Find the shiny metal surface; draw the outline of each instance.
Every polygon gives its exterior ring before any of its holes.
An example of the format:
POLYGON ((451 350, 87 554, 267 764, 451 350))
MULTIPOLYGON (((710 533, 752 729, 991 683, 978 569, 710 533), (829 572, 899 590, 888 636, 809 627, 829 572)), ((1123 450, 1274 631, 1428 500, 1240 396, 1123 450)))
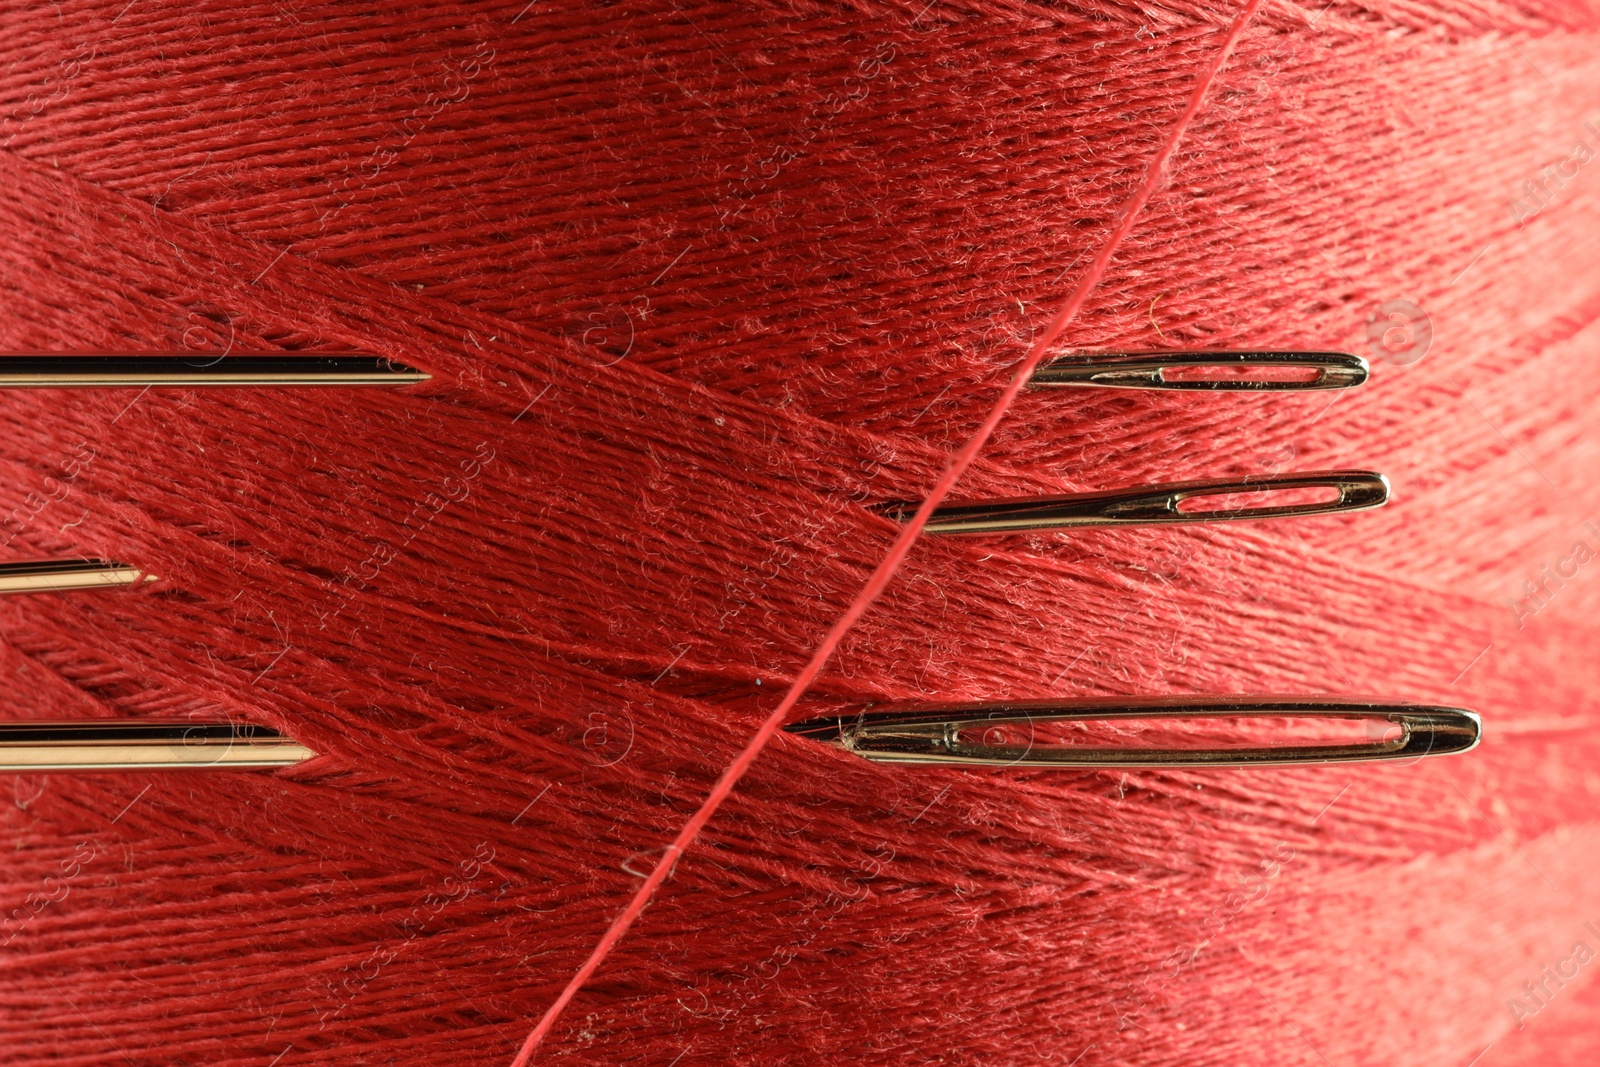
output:
POLYGON ((75 590, 105 589, 131 586, 154 580, 154 576, 144 574, 140 569, 119 563, 91 558, 20 561, 0 563, 0 594, 30 593, 75 590))
MULTIPOLYGON (((1389 501, 1389 482, 1382 474, 1365 471, 1325 471, 1255 477, 1235 480, 1196 481, 1058 496, 950 503, 935 510, 925 529, 929 534, 979 534, 1077 527, 1240 521, 1318 515, 1375 508, 1389 501), (1183 503, 1208 497, 1284 492, 1322 489, 1336 494, 1333 500, 1184 510, 1183 503)), ((885 508, 891 518, 906 522, 916 510, 914 503, 885 508)))
POLYGON ((1364 358, 1346 353, 1275 351, 1249 352, 1207 351, 1173 351, 1169 352, 1100 352, 1065 355, 1039 368, 1030 381, 1030 386, 1222 391, 1288 391, 1350 388, 1364 383, 1370 374, 1364 358), (1188 369, 1204 369, 1216 372, 1203 376, 1180 373, 1188 369), (1304 374, 1285 375, 1300 368, 1304 374), (1167 371, 1181 372, 1169 377, 1167 371))
POLYGON ((1479 743, 1481 719, 1470 711, 1442 706, 1320 698, 1241 696, 1085 701, 1029 701, 923 707, 812 720, 787 726, 787 731, 838 746, 871 761, 992 767, 1178 767, 1312 764, 1411 759, 1469 751, 1479 743), (1379 728, 1398 727, 1397 738, 1354 743, 1177 748, 1117 747, 1038 743, 991 743, 970 738, 971 732, 1027 732, 1046 723, 1135 720, 1225 718, 1364 720, 1379 728))
POLYGON ((360 355, 234 355, 211 357, 198 354, 168 355, 93 354, 52 355, 25 354, 0 356, 0 388, 119 388, 165 386, 184 387, 289 387, 396 386, 428 380, 430 375, 382 358, 360 355))
POLYGON ((88 720, 75 722, 29 722, 0 724, 0 771, 98 771, 158 769, 232 769, 288 766, 315 756, 311 750, 267 728, 254 725, 181 721, 88 720))

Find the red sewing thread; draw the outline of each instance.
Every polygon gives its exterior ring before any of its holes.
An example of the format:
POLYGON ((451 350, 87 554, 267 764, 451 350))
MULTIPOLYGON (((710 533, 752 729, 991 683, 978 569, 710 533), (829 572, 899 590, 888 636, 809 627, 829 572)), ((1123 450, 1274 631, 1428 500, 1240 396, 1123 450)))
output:
MULTIPOLYGON (((0 14, 0 333, 8 350, 346 348, 385 353, 436 373, 429 387, 387 394, 0 394, 0 538, 11 555, 99 554, 136 560, 164 577, 145 593, 0 600, 0 678, 17 716, 224 715, 285 728, 327 757, 293 774, 190 777, 32 775, 0 782, 0 931, 7 1062, 478 1063, 512 1049, 639 886, 617 860, 676 833, 759 722, 752 698, 793 681, 767 665, 804 663, 892 540, 859 503, 920 497, 984 420, 1003 374, 1060 300, 1047 260, 1095 254, 1234 10, 958 0, 845 7, 433 2, 396 13, 264 0, 183 5, 69 0, 0 14)), ((979 496, 1354 464, 1395 476, 1396 505, 1352 520, 967 542, 923 539, 797 706, 1012 695, 1291 691, 1457 700, 1486 713, 1489 741, 1468 760, 1356 772, 1080 775, 896 773, 781 739, 751 767, 633 930, 562 1018, 560 1055, 584 1063, 1153 1063, 1469 1063, 1593 1062, 1597 988, 1574 945, 1600 913, 1595 777, 1596 399, 1596 16, 1582 6, 1377 3, 1260 10, 1109 270, 1071 323, 1074 345, 1338 346, 1375 359, 1374 381, 1340 400, 1022 393, 959 484, 979 496), (1397 297, 1432 316, 1433 349, 1417 353, 1413 313, 1376 309, 1397 297)))
POLYGON ((1223 43, 1201 73, 1183 111, 1162 146, 1149 163, 1143 180, 1123 209, 1116 226, 1043 333, 1039 335, 978 430, 957 453, 850 606, 832 627, 779 703, 735 759, 719 777, 714 788, 668 846, 661 859, 521 1046, 512 1067, 525 1067, 566 1006, 642 913, 656 890, 778 730, 850 630, 892 580, 932 514, 968 468, 1050 348, 1055 344, 1102 276, 1119 244, 1131 229, 1139 212, 1161 182, 1163 170, 1214 80, 1263 0, 1249 0, 1230 28, 1223 43))

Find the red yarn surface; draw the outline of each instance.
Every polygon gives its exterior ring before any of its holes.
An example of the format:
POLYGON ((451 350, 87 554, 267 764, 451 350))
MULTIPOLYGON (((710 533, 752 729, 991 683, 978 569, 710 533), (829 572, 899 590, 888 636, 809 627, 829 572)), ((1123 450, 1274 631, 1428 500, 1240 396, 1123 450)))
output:
POLYGON ((1191 90, 1186 108, 1146 169, 1145 176, 1119 214, 1117 224, 1044 331, 1031 342, 1027 354, 973 436, 958 451, 903 528, 860 592, 828 631, 782 699, 747 744, 719 776, 715 786, 665 850, 662 857, 520 1048, 512 1067, 525 1067, 578 991, 588 982, 642 913, 681 856, 689 848, 813 685, 844 639, 893 580, 933 514, 970 467, 998 425, 1085 302, 1160 181, 1164 168, 1248 23, 1260 6, 1261 0, 1250 0, 1191 90))
MULTIPOLYGON (((0 601, 5 676, 15 717, 230 716, 280 727, 325 755, 279 774, 24 776, 6 782, 0 1025, 9 1063, 506 1063, 547 1006, 884 555, 896 531, 867 505, 924 496, 1106 237, 1238 8, 979 4, 816 6, 431 4, 379 13, 250 3, 63 5, 0 13, 0 346, 7 350, 362 349, 428 369, 432 382, 399 392, 0 394, 0 510, 10 555, 99 554, 145 565, 163 579, 142 592, 0 601)), ((1469 1063, 1582 1063, 1594 1057, 1592 965, 1550 981, 1600 918, 1593 736, 1595 568, 1594 415, 1599 183, 1576 143, 1599 152, 1600 13, 1587 6, 1462 4, 1265 8, 1213 88, 1153 198, 1069 332, 1073 346, 1286 345, 1367 350, 1367 317, 1384 300, 1410 299, 1431 317, 1432 347, 1349 397, 1023 394, 960 486, 972 496, 1343 465, 1385 470, 1397 500, 1382 512, 1288 523, 920 543, 799 710, 918 698, 1291 691, 1448 700, 1485 713, 1489 739, 1470 756, 1403 767, 1101 774, 884 769, 784 736, 757 763, 539 1052, 539 1063, 1469 1063)))

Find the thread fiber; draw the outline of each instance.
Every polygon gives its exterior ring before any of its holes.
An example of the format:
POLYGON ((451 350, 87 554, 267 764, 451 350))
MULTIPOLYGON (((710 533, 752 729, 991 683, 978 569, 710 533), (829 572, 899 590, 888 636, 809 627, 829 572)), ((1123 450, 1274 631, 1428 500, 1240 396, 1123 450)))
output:
MULTIPOLYGON (((435 375, 406 391, 0 393, 0 536, 10 557, 92 554, 142 564, 162 580, 137 592, 0 599, 0 665, 13 718, 231 717, 283 729, 323 755, 284 773, 15 777, 1 784, 0 1017, 7 1063, 506 1064, 684 825, 888 553, 897 532, 871 505, 924 498, 1110 237, 1240 6, 982 3, 810 5, 427 3, 369 13, 331 4, 67 2, 0 14, 0 350, 370 351, 435 375)), ((1064 345, 1342 348, 1375 357, 1374 381, 1347 397, 1021 393, 958 487, 969 498, 1342 466, 1386 471, 1397 499, 1377 513, 1273 523, 918 542, 794 713, 912 700, 1294 691, 1438 700, 1482 711, 1488 740, 1469 756, 1403 766, 1106 773, 885 769, 780 733, 540 1047, 535 1062, 1080 1064, 1583 1063, 1594 1056, 1595 991, 1574 944, 1600 945, 1594 660, 1597 250, 1600 134, 1600 13, 1590 4, 1268 4, 1248 26, 1064 345), (1429 350, 1376 357, 1368 319, 1393 299, 1427 313, 1429 350)))

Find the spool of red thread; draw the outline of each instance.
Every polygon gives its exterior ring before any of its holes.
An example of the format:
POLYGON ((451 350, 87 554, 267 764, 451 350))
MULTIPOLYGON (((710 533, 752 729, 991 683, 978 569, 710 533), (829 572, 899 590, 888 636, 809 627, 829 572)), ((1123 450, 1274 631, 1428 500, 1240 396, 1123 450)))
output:
POLYGON ((1101 772, 878 767, 794 737, 774 739, 544 1038, 533 1062, 780 1063, 1582 1063, 1593 1057, 1591 957, 1600 944, 1588 617, 1598 595, 1592 355, 1599 298, 1595 12, 1534 6, 1068 6, 1018 3, 769 7, 440 3, 372 13, 332 4, 112 2, 0 14, 0 349, 11 351, 371 352, 432 374, 405 391, 0 392, 0 524, 8 555, 128 559, 163 580, 107 594, 0 599, 0 649, 11 718, 229 718, 281 729, 322 755, 287 772, 12 777, 0 806, 0 986, 8 1063, 508 1063, 891 549, 895 530, 868 505, 926 497, 1075 292, 1061 348, 1344 348, 1373 360, 1373 381, 1349 396, 1020 392, 959 484, 963 496, 1002 496, 1347 466, 1386 471, 1397 499, 1373 513, 1262 525, 1077 531, 1005 540, 919 542, 798 704, 795 716, 898 701, 1263 692, 1372 694, 1477 707, 1488 739, 1470 756, 1409 766, 1101 772))

